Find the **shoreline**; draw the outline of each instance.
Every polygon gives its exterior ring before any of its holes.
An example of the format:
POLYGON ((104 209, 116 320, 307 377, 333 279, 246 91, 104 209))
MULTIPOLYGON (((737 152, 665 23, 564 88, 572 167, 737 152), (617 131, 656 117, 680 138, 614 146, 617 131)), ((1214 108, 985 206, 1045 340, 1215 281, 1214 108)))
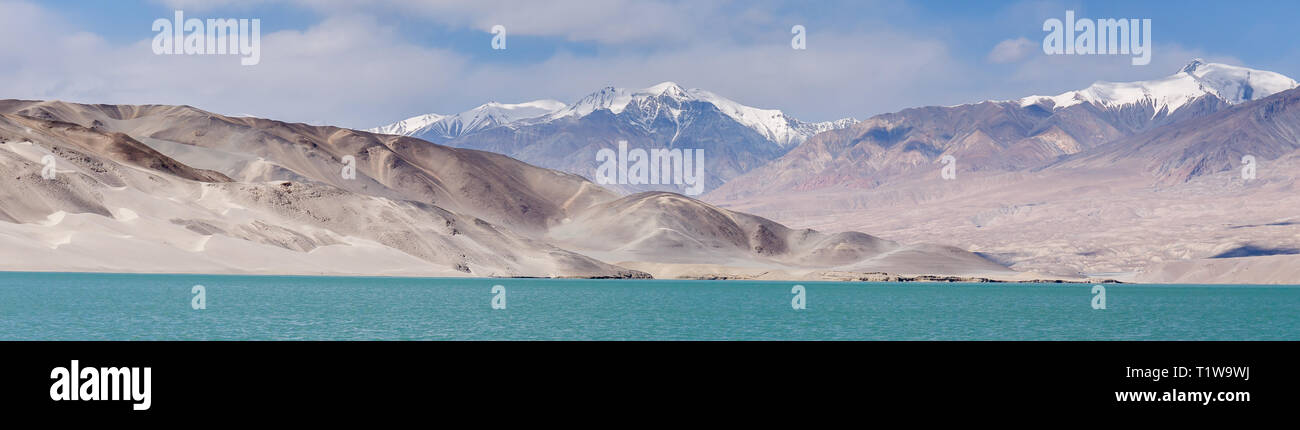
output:
POLYGON ((1046 277, 1019 279, 992 278, 979 276, 933 275, 895 275, 880 273, 861 273, 859 277, 795 278, 773 278, 761 279, 746 275, 729 275, 725 274, 655 278, 635 278, 560 276, 553 277, 533 276, 514 276, 506 277, 415 275, 299 273, 219 273, 92 271, 22 270, 0 269, 0 275, 11 274, 70 274, 93 275, 146 275, 179 276, 303 277, 401 279, 450 279, 473 280, 514 279, 541 279, 661 281, 736 281, 781 282, 899 283, 970 284, 1094 284, 1148 286, 1173 285, 1236 286, 1300 286, 1300 284, 1240 282, 1236 283, 1210 282, 1183 283, 1122 281, 1114 279, 1073 279, 1046 277))
POLYGON ((752 275, 734 274, 721 274, 656 278, 596 276, 466 276, 363 274, 317 273, 262 273, 143 272, 74 270, 70 271, 48 270, 21 270, 1 269, 0 274, 71 274, 94 275, 152 275, 175 276, 243 276, 276 277, 380 278, 407 279, 564 279, 587 280, 655 280, 670 281, 679 280, 702 281, 750 281, 773 282, 851 282, 874 283, 994 283, 1017 284, 1131 284, 1140 285, 1144 283, 1126 282, 1113 279, 1087 279, 1077 280, 1051 277, 1026 279, 1011 279, 991 277, 946 275, 898 275, 881 272, 866 272, 860 273, 838 272, 833 276, 824 276, 820 279, 806 278, 771 278, 761 279, 752 275))

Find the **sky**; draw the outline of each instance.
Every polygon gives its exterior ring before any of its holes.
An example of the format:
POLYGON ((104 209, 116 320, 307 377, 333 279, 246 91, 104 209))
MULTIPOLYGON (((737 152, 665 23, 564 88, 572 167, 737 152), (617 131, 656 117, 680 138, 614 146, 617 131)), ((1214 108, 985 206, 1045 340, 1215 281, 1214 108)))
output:
POLYGON ((0 1, 0 98, 59 100, 88 103, 189 105, 228 115, 250 115, 295 122, 369 128, 425 113, 453 114, 492 101, 511 103, 547 98, 570 103, 605 86, 642 88, 666 81, 707 90, 751 106, 778 109, 809 122, 867 116, 918 106, 949 105, 1062 93, 1102 81, 1131 81, 1170 76, 1195 57, 1300 77, 1300 44, 1293 26, 1300 21, 1300 2, 1288 0, 1196 1, 813 1, 711 1, 553 0, 549 1, 137 0, 0 1), (1150 65, 1133 66, 1128 55, 1071 56, 1043 54, 1044 20, 1063 19, 1069 9, 1079 18, 1152 19, 1153 56, 1150 65), (151 46, 155 19, 170 19, 176 9, 189 18, 247 18, 261 21, 261 62, 242 66, 236 55, 155 55, 151 46), (791 49, 793 25, 806 28, 806 50, 791 49), (506 28, 506 50, 491 49, 495 24, 506 28))

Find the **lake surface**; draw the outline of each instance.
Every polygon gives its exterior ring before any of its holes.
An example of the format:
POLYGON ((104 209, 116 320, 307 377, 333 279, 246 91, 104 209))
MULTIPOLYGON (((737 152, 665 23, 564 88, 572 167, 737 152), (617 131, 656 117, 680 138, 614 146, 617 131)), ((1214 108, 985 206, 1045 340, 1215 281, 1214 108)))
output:
POLYGON ((1091 284, 961 284, 627 280, 488 279, 171 275, 0 272, 0 340, 481 340, 504 339, 623 340, 1300 340, 1300 286, 1106 285, 1106 310, 1094 310, 1091 284), (792 285, 804 285, 806 309, 792 309, 792 285), (193 285, 205 286, 206 309, 193 309, 193 285), (492 309, 494 284, 505 287, 505 309, 492 309))

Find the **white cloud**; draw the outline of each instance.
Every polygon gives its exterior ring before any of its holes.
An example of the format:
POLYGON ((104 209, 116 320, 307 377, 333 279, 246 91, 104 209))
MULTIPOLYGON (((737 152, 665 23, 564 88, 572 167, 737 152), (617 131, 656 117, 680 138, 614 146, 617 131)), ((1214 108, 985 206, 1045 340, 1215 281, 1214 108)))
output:
POLYGON ((1016 62, 1025 58, 1035 51, 1041 46, 1023 37, 1004 40, 994 46, 987 56, 987 61, 999 64, 1016 62))
POLYGON ((717 10, 719 3, 710 1, 656 2, 628 0, 604 0, 600 1, 580 0, 529 1, 487 0, 468 2, 418 2, 389 0, 391 6, 414 11, 436 22, 453 26, 468 25, 480 30, 486 30, 497 24, 505 25, 511 34, 522 35, 556 36, 572 41, 594 41, 604 43, 659 43, 689 40, 703 29, 707 29, 708 20, 718 17, 717 10))
POLYGON ((0 36, 6 40, 27 40, 31 43, 0 45, 0 57, 7 66, 0 66, 0 98, 58 99, 94 103, 149 104, 186 104, 222 113, 247 113, 276 119, 355 126, 367 125, 396 116, 404 103, 426 103, 447 88, 455 88, 466 73, 466 60, 449 52, 405 43, 371 17, 360 16, 335 16, 303 31, 283 31, 262 35, 262 62, 256 66, 241 66, 237 55, 154 55, 147 39, 124 45, 112 44, 92 34, 74 31, 65 21, 30 5, 0 2, 0 14, 23 17, 22 26, 0 26, 0 36))
POLYGON ((510 35, 552 36, 571 41, 592 41, 602 43, 661 43, 687 41, 703 32, 722 32, 717 26, 726 23, 718 9, 725 3, 716 1, 575 0, 526 1, 510 0, 435 1, 421 0, 370 0, 366 1, 344 0, 153 0, 169 7, 199 11, 230 7, 238 8, 276 2, 292 4, 331 15, 371 14, 392 12, 419 17, 430 22, 454 28, 468 28, 486 31, 499 24, 506 26, 510 35))
POLYGON ((240 8, 270 3, 277 0, 152 0, 155 2, 174 9, 196 12, 225 8, 236 7, 240 8))
MULTIPOLYGON (((308 29, 263 34, 261 64, 241 67, 237 56, 153 55, 147 39, 128 44, 112 44, 94 35, 75 31, 62 18, 27 3, 3 3, 6 12, 21 13, 23 25, 0 28, 7 40, 28 40, 32 43, 0 45, 0 58, 22 59, 0 69, 0 97, 55 99, 96 103, 148 104, 186 104, 220 113, 257 115, 282 120, 368 127, 427 112, 454 113, 491 100, 508 102, 551 97, 571 102, 606 85, 641 87, 670 79, 686 86, 705 88, 752 105, 780 109, 811 120, 856 116, 901 107, 911 88, 952 80, 957 68, 943 44, 883 30, 830 36, 810 28, 809 50, 790 50, 788 27, 778 27, 771 40, 745 44, 724 38, 703 39, 671 49, 625 50, 597 56, 568 54, 562 51, 548 59, 528 64, 475 63, 460 53, 417 45, 406 41, 382 21, 362 13, 335 13, 308 29)), ((541 24, 529 31, 561 33, 562 24, 541 24)), ((636 31, 606 36, 612 41, 638 37, 636 31)), ((607 17, 616 11, 588 11, 587 17, 607 17)), ((512 36, 525 31, 511 27, 512 36)))
MULTIPOLYGON (((485 29, 498 17, 536 15, 536 23, 509 27, 511 38, 530 33, 610 43, 640 43, 666 34, 680 39, 653 48, 600 50, 597 54, 577 54, 561 49, 551 57, 525 63, 481 62, 459 52, 425 46, 404 39, 393 25, 359 9, 358 3, 327 0, 309 3, 327 18, 309 28, 263 34, 261 64, 241 67, 237 56, 153 56, 147 39, 117 44, 78 29, 53 12, 31 4, 0 1, 0 16, 8 17, 0 38, 25 42, 0 44, 0 98, 57 99, 94 103, 147 104, 186 104, 217 112, 362 128, 375 126, 422 113, 456 113, 488 101, 517 102, 548 97, 571 102, 606 85, 638 88, 669 80, 709 90, 753 106, 781 109, 803 120, 826 120, 849 116, 860 117, 917 106, 942 105, 1061 92, 1084 87, 1094 81, 1150 79, 1171 74, 1194 55, 1214 60, 1214 55, 1158 44, 1150 66, 1133 67, 1125 56, 1061 56, 1029 55, 1006 65, 970 64, 956 59, 947 44, 922 32, 898 30, 885 25, 866 25, 867 30, 828 29, 809 25, 808 50, 790 50, 789 24, 762 12, 735 19, 719 15, 712 4, 672 3, 640 10, 622 0, 589 9, 533 1, 515 11, 498 11, 499 4, 418 4, 388 0, 374 7, 401 8, 408 13, 443 15, 429 20, 485 29), (682 14, 688 6, 697 14, 672 21, 653 14, 682 14), (629 23, 618 14, 645 13, 645 18, 629 23), (746 37, 731 37, 735 32, 752 32, 746 37)), ((224 0, 234 6, 257 0, 224 0)), ((1025 45, 1024 40, 1016 39, 998 44, 1025 45)))

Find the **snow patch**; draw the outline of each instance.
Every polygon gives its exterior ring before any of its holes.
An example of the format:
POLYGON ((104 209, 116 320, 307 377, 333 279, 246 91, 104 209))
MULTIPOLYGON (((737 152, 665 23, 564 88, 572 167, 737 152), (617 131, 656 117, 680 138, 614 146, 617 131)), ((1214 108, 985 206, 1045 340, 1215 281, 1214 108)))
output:
POLYGON ((1215 63, 1206 63, 1198 58, 1173 75, 1153 80, 1122 83, 1110 82, 1097 82, 1085 89, 1063 93, 1056 96, 1031 96, 1018 100, 1022 107, 1043 103, 1050 103, 1053 109, 1060 109, 1083 103, 1090 103, 1107 108, 1113 108, 1144 103, 1152 104, 1157 115, 1162 111, 1171 114, 1183 106, 1199 98, 1209 95, 1216 97, 1230 104, 1236 104, 1265 97, 1300 86, 1295 80, 1277 73, 1215 63))
POLYGON ((374 133, 408 136, 421 136, 430 135, 443 138, 453 138, 476 131, 545 115, 564 108, 565 104, 556 100, 545 99, 522 103, 512 104, 490 102, 461 113, 452 115, 426 114, 406 119, 393 124, 365 130, 374 133))

